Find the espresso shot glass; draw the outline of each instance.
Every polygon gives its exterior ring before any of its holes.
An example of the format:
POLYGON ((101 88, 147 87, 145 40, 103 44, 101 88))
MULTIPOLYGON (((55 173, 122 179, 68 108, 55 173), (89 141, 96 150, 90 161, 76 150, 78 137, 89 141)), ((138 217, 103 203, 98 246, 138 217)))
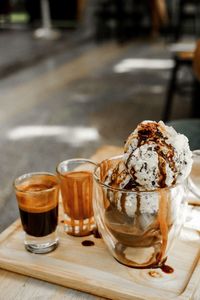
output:
POLYGON ((96 166, 96 165, 93 161, 85 159, 72 159, 61 162, 57 167, 57 173, 60 180, 61 193, 64 212, 64 231, 70 235, 75 236, 85 236, 90 235, 95 228, 94 216, 93 209, 93 197, 94 193, 93 191, 94 187, 93 180, 93 172, 96 166))
POLYGON ((41 254, 53 251, 58 246, 58 237, 56 232, 58 221, 58 210, 59 188, 59 184, 57 176, 50 173, 39 172, 35 173, 31 173, 25 174, 17 178, 14 182, 15 191, 18 204, 21 221, 25 234, 25 238, 24 243, 27 250, 33 253, 41 254))

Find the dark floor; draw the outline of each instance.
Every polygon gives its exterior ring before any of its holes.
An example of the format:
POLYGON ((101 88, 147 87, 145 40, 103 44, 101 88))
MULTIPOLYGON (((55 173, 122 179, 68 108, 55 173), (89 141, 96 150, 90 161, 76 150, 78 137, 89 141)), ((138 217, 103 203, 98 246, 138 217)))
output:
POLYGON ((67 30, 60 30, 61 36, 57 41, 36 39, 34 36, 35 29, 28 28, 24 26, 14 30, 12 29, 0 29, 0 78, 4 78, 22 69, 33 66, 35 64, 37 64, 48 57, 59 54, 67 49, 73 49, 82 43, 85 38, 81 35, 76 33, 75 29, 67 30))
MULTIPOLYGON (((172 64, 171 57, 164 41, 136 40, 122 46, 114 42, 107 42, 103 44, 96 44, 91 41, 85 42, 81 45, 70 43, 70 39, 65 43, 60 42, 54 48, 40 41, 36 42, 30 36, 19 33, 27 51, 21 49, 19 44, 20 38, 12 32, 6 35, 0 31, 1 36, 0 57, 6 56, 7 62, 3 59, 0 64, 4 71, 10 65, 9 61, 18 62, 23 55, 28 62, 25 68, 8 75, 0 80, 0 102, 1 106, 0 115, 0 160, 1 164, 0 183, 1 196, 0 201, 0 232, 18 217, 17 207, 12 185, 13 179, 26 172, 41 171, 49 171, 54 172, 57 164, 62 160, 74 157, 90 157, 98 147, 104 144, 123 145, 124 140, 139 122, 145 119, 161 120, 166 89, 172 64), (159 65, 165 63, 161 69, 156 68, 156 62, 151 59, 161 59, 159 65), (147 61, 140 61, 140 66, 135 65, 135 58, 148 59, 147 61), (48 54, 41 59, 39 54, 46 50, 48 54), (11 48, 7 46, 11 38, 15 40, 11 48), (10 51, 16 46, 17 51, 10 51), (6 50, 9 55, 4 55, 6 50), (39 51, 35 49, 39 46, 39 51)), ((176 96, 171 117, 173 119, 186 118, 190 116, 190 96, 176 96)))

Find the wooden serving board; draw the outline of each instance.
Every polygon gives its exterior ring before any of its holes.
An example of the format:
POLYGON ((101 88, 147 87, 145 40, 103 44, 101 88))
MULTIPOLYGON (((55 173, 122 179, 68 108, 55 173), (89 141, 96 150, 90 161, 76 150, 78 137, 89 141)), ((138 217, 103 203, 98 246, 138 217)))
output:
POLYGON ((86 238, 77 238, 66 235, 63 231, 63 224, 60 224, 59 231, 60 242, 59 246, 54 252, 44 255, 31 254, 24 249, 23 242, 24 236, 19 219, 5 231, 0 237, 0 264, 1 268, 47 281, 112 299, 137 299, 153 300, 160 299, 164 300, 173 299, 190 300, 196 287, 200 283, 199 238, 199 233, 196 231, 185 229, 180 239, 175 244, 167 263, 174 268, 174 273, 170 274, 165 274, 160 270, 146 270, 132 269, 124 266, 115 261, 108 252, 102 240, 90 236, 86 238), (82 246, 81 242, 85 239, 93 241, 96 245, 89 247, 82 246), (155 277, 150 276, 152 271, 155 277))
MULTIPOLYGON (((200 226, 194 230, 190 228, 186 228, 182 231, 182 235, 176 242, 172 250, 166 263, 175 269, 172 274, 167 274, 158 269, 154 270, 147 269, 143 270, 128 268, 118 263, 109 253, 102 239, 98 239, 92 236, 81 238, 70 236, 64 233, 62 221, 62 211, 58 228, 58 232, 60 240, 59 246, 54 252, 43 255, 33 254, 26 251, 23 244, 24 234, 19 219, 14 223, 0 235, 0 267, 4 269, 68 287, 76 289, 100 296, 112 299, 127 300, 167 300, 171 299, 184 300, 191 300, 196 288, 200 283, 200 238, 199 234, 200 226), (94 245, 90 247, 84 247, 81 242, 85 240, 94 241, 94 245)), ((198 221, 200 218, 200 213, 198 210, 199 216, 198 221)))

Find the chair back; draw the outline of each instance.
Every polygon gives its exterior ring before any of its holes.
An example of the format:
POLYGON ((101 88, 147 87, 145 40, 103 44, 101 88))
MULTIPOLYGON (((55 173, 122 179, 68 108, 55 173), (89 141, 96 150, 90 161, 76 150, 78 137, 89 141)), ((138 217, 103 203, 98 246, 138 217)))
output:
POLYGON ((200 82, 200 40, 198 40, 197 43, 196 48, 194 53, 193 64, 193 68, 196 79, 200 82))

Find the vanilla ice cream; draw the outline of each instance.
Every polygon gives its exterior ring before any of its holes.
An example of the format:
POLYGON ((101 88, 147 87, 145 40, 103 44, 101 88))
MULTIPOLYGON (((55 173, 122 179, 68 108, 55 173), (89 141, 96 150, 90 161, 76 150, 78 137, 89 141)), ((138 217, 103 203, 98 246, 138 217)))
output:
POLYGON ((187 137, 182 134, 177 133, 172 127, 167 126, 162 122, 144 121, 138 125, 136 129, 130 135, 125 143, 124 154, 124 158, 123 158, 128 174, 130 174, 137 185, 145 190, 151 190, 159 188, 168 187, 177 183, 184 181, 191 171, 192 163, 192 154, 190 150, 187 137))

